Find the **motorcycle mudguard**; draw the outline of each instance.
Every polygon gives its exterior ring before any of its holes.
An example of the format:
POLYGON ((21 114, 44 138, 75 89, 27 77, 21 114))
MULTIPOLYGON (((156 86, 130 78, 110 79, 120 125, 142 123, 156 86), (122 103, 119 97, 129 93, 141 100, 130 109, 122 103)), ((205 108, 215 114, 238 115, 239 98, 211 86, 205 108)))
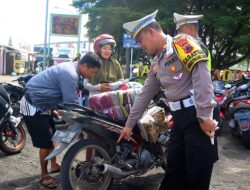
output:
POLYGON ((57 130, 53 137, 52 136, 52 141, 54 141, 58 143, 58 144, 53 150, 45 159, 45 160, 49 160, 58 155, 78 136, 81 133, 82 129, 81 125, 80 125, 77 123, 76 123, 67 129, 65 132, 57 130))
POLYGON ((55 147, 51 153, 45 158, 46 161, 50 160, 60 154, 69 144, 70 143, 60 143, 59 145, 55 147))

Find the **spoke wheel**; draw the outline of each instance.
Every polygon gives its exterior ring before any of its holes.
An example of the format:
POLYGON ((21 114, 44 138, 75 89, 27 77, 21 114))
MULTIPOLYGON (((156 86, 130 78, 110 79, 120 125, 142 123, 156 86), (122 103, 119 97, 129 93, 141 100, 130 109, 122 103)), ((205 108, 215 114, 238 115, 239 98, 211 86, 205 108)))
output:
POLYGON ((100 190, 98 189, 106 190, 111 185, 112 181, 112 176, 105 174, 100 173, 100 164, 104 163, 110 160, 110 155, 108 152, 106 147, 98 141, 93 139, 88 139, 86 140, 82 140, 73 145, 67 152, 64 157, 62 162, 61 169, 61 174, 60 179, 61 177, 62 188, 65 190, 78 190, 82 189, 93 190, 100 190))

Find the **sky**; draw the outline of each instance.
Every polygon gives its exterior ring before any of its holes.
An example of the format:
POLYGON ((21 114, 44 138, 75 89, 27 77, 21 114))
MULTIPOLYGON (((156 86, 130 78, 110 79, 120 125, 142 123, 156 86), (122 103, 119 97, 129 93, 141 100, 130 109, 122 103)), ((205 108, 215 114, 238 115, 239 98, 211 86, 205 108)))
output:
MULTIPOLYGON (((27 43, 32 45, 36 44, 40 44, 44 42, 45 30, 45 22, 46 4, 46 0, 2 0, 0 8, 0 24, 1 28, 0 37, 0 44, 7 45, 11 36, 13 45, 20 43, 27 43)), ((69 6, 73 0, 49 0, 49 14, 76 14, 77 12, 73 7, 69 6)), ((62 41, 73 40, 65 37, 51 37, 51 41, 62 41)), ((86 30, 82 29, 82 36, 86 34, 86 30)), ((88 18, 85 15, 82 19, 84 25, 84 21, 88 18)), ((50 20, 48 15, 48 22, 50 20)), ((48 26, 49 29, 49 23, 48 26)))

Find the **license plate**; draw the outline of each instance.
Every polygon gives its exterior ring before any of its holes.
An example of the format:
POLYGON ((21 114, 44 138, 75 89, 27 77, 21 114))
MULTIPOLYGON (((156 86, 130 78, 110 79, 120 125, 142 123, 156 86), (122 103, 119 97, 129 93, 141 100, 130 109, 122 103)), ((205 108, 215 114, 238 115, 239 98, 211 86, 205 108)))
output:
POLYGON ((74 132, 67 131, 63 131, 57 130, 54 135, 52 139, 54 141, 61 142, 70 143, 73 139, 76 133, 74 132))
POLYGON ((245 112, 239 113, 240 112, 234 114, 235 119, 250 119, 250 112, 245 112))

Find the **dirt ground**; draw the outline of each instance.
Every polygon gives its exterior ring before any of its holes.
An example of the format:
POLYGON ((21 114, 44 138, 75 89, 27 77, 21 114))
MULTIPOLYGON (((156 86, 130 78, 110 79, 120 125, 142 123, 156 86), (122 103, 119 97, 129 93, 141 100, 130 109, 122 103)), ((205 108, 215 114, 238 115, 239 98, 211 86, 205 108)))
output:
MULTIPOLYGON (((232 136, 230 130, 224 126, 221 136, 218 137, 220 160, 215 164, 212 176, 210 190, 250 190, 250 150, 246 149, 239 139, 232 136)), ((38 150, 32 147, 29 135, 27 135, 27 139, 26 146, 20 154, 9 156, 0 151, 0 190, 45 190, 39 183, 39 170, 40 172, 38 156, 38 150)), ((155 169, 146 174, 145 176, 125 180, 121 184, 116 182, 114 184, 111 188, 113 190, 119 189, 120 190, 157 190, 164 175, 164 171, 155 169)), ((0 81, 11 79, 7 79, 0 76, 0 81)), ((60 184, 55 190, 61 190, 60 184)), ((54 174, 59 179, 59 174, 54 174)))

